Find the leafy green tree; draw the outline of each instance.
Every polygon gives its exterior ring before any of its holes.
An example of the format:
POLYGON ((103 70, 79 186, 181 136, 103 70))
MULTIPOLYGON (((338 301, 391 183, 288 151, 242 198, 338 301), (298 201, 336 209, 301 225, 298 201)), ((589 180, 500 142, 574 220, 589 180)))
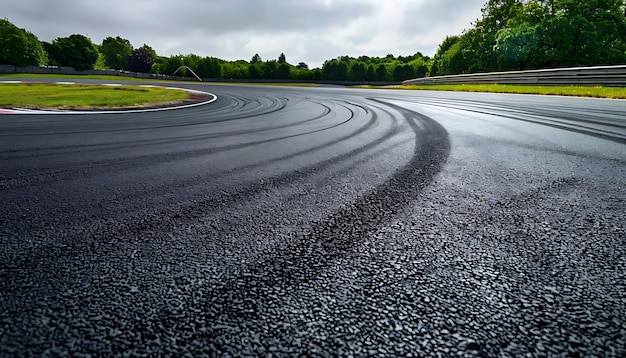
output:
POLYGON ((425 76, 428 71, 428 65, 429 59, 428 57, 424 57, 420 55, 421 56, 414 56, 412 60, 407 63, 411 66, 411 67, 413 71, 415 78, 420 78, 425 76))
MULTIPOLYGON (((534 45, 538 43, 540 39, 535 24, 529 25, 521 15, 525 13, 524 0, 489 0, 482 10, 482 18, 477 21, 475 27, 458 36, 449 36, 442 43, 432 62, 431 72, 438 75, 483 72, 515 68, 526 67, 534 49, 530 47, 530 41, 535 40, 534 45), (511 21, 517 19, 516 24, 511 21)), ((529 17, 533 12, 529 12, 529 17)))
POLYGON ((277 79, 278 77, 278 62, 275 60, 265 61, 263 68, 263 73, 261 78, 268 79, 277 79))
POLYGON ((494 47, 495 54, 498 58, 499 69, 504 70, 523 70, 529 68, 536 68, 540 67, 545 53, 544 36, 543 28, 541 23, 545 17, 546 13, 545 9, 539 0, 530 0, 519 7, 517 12, 512 18, 508 20, 507 25, 504 29, 499 30, 496 35, 496 43, 494 47))
POLYGON ((393 77, 394 81, 402 81, 410 79, 415 77, 415 76, 414 72, 411 66, 407 64, 403 64, 396 66, 393 71, 393 77))
POLYGON ((360 62, 354 62, 351 67, 350 70, 350 79, 356 81, 366 80, 367 69, 366 65, 364 63, 360 62))
POLYGON ((249 63, 244 60, 238 60, 236 61, 222 62, 222 74, 223 78, 232 79, 241 79, 250 78, 249 71, 248 73, 249 63))
POLYGON ((104 57, 104 64, 108 67, 114 69, 127 69, 129 64, 129 59, 133 52, 133 48, 129 40, 116 36, 118 37, 108 37, 104 39, 101 45, 100 50, 104 57))
POLYGON ((499 60, 499 69, 504 70, 524 70, 528 68, 534 68, 538 67, 538 56, 540 48, 542 33, 540 25, 531 25, 523 23, 509 29, 501 30, 497 34, 495 47, 499 60))
POLYGON ((489 0, 482 10, 482 19, 478 20, 476 24, 476 28, 489 35, 494 36, 498 31, 506 28, 510 19, 516 18, 520 12, 521 14, 523 7, 523 2, 520 0, 489 0))
POLYGON ((190 68, 195 72, 198 67, 199 64, 202 59, 203 58, 198 55, 194 54, 188 54, 183 56, 183 63, 184 65, 189 67, 190 68))
POLYGON ((259 54, 255 54, 252 58, 250 62, 250 63, 254 64, 262 62, 262 60, 259 54))
POLYGON ((45 53, 46 53, 47 59, 46 65, 51 65, 60 66, 60 65, 56 60, 52 53, 56 51, 56 50, 52 43, 44 41, 41 41, 41 44, 45 53))
POLYGON ((365 77, 365 79, 369 81, 373 81, 376 80, 376 74, 374 69, 374 65, 371 65, 367 67, 367 71, 365 77))
POLYGON ((323 79, 330 80, 346 80, 347 78, 349 68, 346 62, 342 59, 334 59, 332 60, 325 61, 322 67, 322 73, 323 79))
POLYGON ((284 53, 281 53, 281 54, 278 59, 278 63, 283 64, 281 63, 286 63, 286 57, 284 53))
POLYGON ((626 7, 623 0, 489 0, 483 10, 482 18, 477 21, 475 27, 457 38, 446 38, 432 61, 432 72, 442 74, 517 69, 544 68, 586 65, 619 64, 626 63, 626 7))
POLYGON ((446 51, 460 40, 460 36, 446 36, 446 37, 443 42, 439 45, 436 55, 441 55, 446 52, 446 51))
POLYGON ((437 51, 433 59, 431 71, 434 74, 446 74, 447 70, 446 66, 442 63, 442 59, 445 53, 454 45, 460 40, 460 36, 447 36, 439 46, 437 51))
POLYGON ((75 68, 77 70, 82 70, 93 69, 98 57, 98 52, 95 46, 89 38, 79 34, 75 34, 68 37, 55 39, 51 44, 46 45, 49 57, 54 63, 60 66, 71 67, 75 68))
POLYGON ((98 59, 97 59, 95 64, 94 65, 94 69, 100 69, 100 70, 109 68, 105 65, 104 55, 100 52, 98 54, 98 59))
POLYGON ((317 68, 309 70, 308 66, 305 62, 300 62, 296 67, 292 66, 290 69, 290 74, 289 78, 295 80, 301 80, 312 81, 321 79, 321 69, 317 68))
POLYGON ((314 69, 307 71, 307 76, 312 80, 320 80, 323 78, 322 75, 322 69, 320 68, 314 68, 314 69))
POLYGON ((0 19, 0 64, 23 66, 31 65, 38 66, 44 65, 47 59, 47 55, 41 43, 36 36, 29 32, 16 26, 5 19, 0 19))
POLYGON ((374 79, 378 81, 384 81, 388 79, 388 72, 386 67, 384 64, 380 64, 379 66, 378 64, 375 70, 375 77, 374 79))
POLYGON ((499 70, 499 63, 497 55, 494 49, 498 32, 507 28, 509 20, 515 17, 521 11, 523 4, 521 0, 489 0, 482 10, 482 19, 478 20, 475 29, 477 30, 465 38, 464 45, 462 50, 464 59, 466 63, 472 62, 461 72, 485 72, 499 70))
POLYGON ((624 17, 623 2, 619 0, 589 0, 584 2, 571 0, 553 0, 550 16, 544 20, 546 49, 550 50, 546 60, 548 64, 555 66, 567 66, 625 63, 626 59, 626 18, 624 17))
POLYGON ((277 70, 277 79, 289 79, 291 75, 291 73, 293 66, 292 66, 285 62, 281 63, 279 62, 277 70))
POLYGON ((204 57, 198 62, 196 72, 200 77, 207 78, 222 78, 222 66, 220 62, 217 58, 209 57, 204 57))
POLYGON ((459 74, 463 73, 484 71, 483 66, 477 63, 477 48, 479 48, 478 42, 480 41, 477 37, 477 31, 472 29, 468 31, 461 36, 444 52, 435 56, 432 72, 437 75, 444 75, 459 74))
POLYGON ((155 62, 153 63, 151 72, 157 74, 165 74, 164 67, 165 62, 167 61, 167 57, 159 56, 158 56, 154 58, 155 62))
POLYGON ((254 62, 256 63, 252 63, 248 66, 248 70, 249 78, 252 79, 261 79, 265 78, 265 74, 264 65, 262 62, 254 62))
POLYGON ((182 76, 186 76, 186 71, 184 68, 177 72, 176 72, 183 65, 183 55, 175 55, 164 59, 160 66, 160 73, 168 75, 176 74, 182 76))

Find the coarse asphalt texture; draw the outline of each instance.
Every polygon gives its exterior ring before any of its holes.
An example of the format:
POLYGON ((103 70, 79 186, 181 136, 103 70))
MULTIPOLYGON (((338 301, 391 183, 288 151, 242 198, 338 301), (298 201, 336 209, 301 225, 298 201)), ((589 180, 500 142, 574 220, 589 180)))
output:
POLYGON ((173 111, 98 115, 0 115, 0 357, 25 356, 601 356, 626 356, 626 101, 494 94, 188 84, 180 85, 218 95, 212 104, 173 111))

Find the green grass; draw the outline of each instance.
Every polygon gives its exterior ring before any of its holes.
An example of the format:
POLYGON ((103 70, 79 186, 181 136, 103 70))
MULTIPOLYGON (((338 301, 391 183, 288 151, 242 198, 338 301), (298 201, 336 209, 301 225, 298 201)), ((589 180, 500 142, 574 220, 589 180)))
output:
POLYGON ((44 108, 67 109, 106 108, 138 107, 162 103, 175 103, 189 98, 189 93, 184 91, 170 89, 132 86, 69 85, 36 83, 30 84, 14 84, 6 83, 0 85, 0 107, 11 108, 44 108))
POLYGON ((484 84, 460 84, 456 85, 440 84, 434 84, 432 85, 410 85, 379 87, 380 88, 388 88, 414 90, 427 90, 450 91, 501 93, 524 94, 549 95, 587 97, 621 99, 626 99, 626 88, 612 87, 588 86, 544 86, 522 85, 484 84))
POLYGON ((20 73, 18 74, 0 74, 0 78, 29 78, 44 79, 48 78, 61 79, 94 79, 98 80, 119 81, 140 81, 144 82, 148 81, 153 82, 156 80, 152 79, 146 79, 130 77, 121 76, 105 75, 75 75, 53 74, 34 74, 20 73))

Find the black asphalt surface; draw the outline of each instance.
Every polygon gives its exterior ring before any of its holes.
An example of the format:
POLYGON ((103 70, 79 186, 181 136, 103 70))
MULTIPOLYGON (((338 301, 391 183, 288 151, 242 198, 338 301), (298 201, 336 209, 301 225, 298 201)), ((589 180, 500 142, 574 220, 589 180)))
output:
POLYGON ((219 100, 206 106, 164 112, 91 115, 0 115, 0 356, 489 356, 626 356, 626 101, 535 96, 317 88, 187 85, 216 94, 219 100))

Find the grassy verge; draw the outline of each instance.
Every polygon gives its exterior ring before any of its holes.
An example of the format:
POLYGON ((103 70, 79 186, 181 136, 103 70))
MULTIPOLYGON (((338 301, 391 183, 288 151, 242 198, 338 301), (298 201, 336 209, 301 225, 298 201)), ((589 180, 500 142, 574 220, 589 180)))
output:
POLYGON ((179 102, 189 98, 189 92, 162 88, 127 86, 70 85, 34 83, 32 84, 0 84, 0 107, 21 108, 46 108, 69 109, 106 108, 139 107, 160 104, 179 102))
POLYGON ((146 82, 146 81, 153 82, 157 80, 152 79, 146 79, 130 77, 109 75, 75 75, 53 74, 35 74, 19 73, 17 74, 0 74, 0 78, 22 78, 45 79, 47 78, 52 79, 86 79, 105 80, 114 82, 125 81, 137 81, 146 82))
POLYGON ((382 87, 377 88, 389 88, 411 90, 427 90, 450 91, 475 92, 501 93, 522 94, 552 95, 586 97, 621 99, 626 99, 626 88, 583 86, 545 86, 523 85, 485 84, 460 84, 456 85, 440 84, 432 85, 409 85, 382 87))

